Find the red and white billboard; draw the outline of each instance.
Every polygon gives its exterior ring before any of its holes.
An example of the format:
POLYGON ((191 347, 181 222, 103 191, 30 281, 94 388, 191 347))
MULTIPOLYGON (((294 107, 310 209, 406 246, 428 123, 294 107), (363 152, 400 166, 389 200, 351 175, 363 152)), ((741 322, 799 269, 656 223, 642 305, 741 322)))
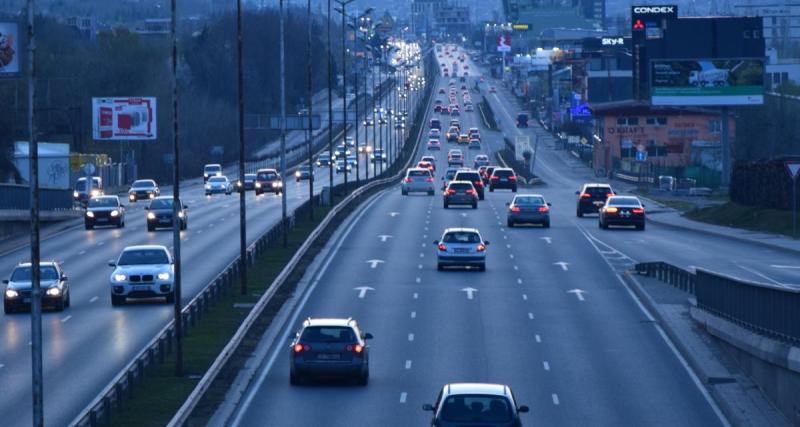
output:
POLYGON ((511 36, 508 34, 504 34, 497 37, 497 52, 511 52, 511 36))
POLYGON ((93 138, 97 140, 156 140, 156 97, 129 98, 119 97, 113 98, 92 98, 92 116, 93 138))

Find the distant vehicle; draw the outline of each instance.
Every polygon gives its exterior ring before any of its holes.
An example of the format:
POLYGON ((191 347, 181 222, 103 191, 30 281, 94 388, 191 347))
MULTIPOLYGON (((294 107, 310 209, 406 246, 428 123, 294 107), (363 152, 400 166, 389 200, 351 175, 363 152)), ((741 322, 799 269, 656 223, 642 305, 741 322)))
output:
POLYGON ((587 183, 582 186, 581 190, 575 193, 580 196, 577 201, 576 216, 581 217, 587 213, 596 213, 605 204, 607 199, 615 194, 610 185, 599 183, 587 183))
POLYGON ((529 115, 527 113, 521 112, 517 114, 516 121, 516 127, 519 128, 527 128, 528 126, 529 115))
POLYGON ((329 377, 334 376, 353 377, 359 385, 367 385, 369 376, 369 347, 366 342, 374 337, 370 334, 362 331, 356 321, 350 318, 345 319, 335 318, 309 318, 303 322, 301 329, 296 334, 290 345, 290 384, 295 385, 310 377, 329 377))
POLYGON ((509 168, 495 168, 490 176, 489 185, 490 192, 493 192, 497 189, 509 189, 513 192, 517 192, 517 177, 513 170, 509 168))
POLYGON ((480 137, 480 132, 479 128, 475 127, 471 127, 473 128, 469 128, 468 133, 469 137, 472 138, 479 139, 480 141, 481 135, 480 137))
POLYGON ((427 145, 427 149, 430 150, 441 150, 441 144, 439 140, 437 139, 429 139, 427 145))
MULTIPOLYGON (((148 211, 146 215, 147 225, 147 229, 150 233, 158 228, 165 227, 170 228, 174 226, 173 215, 173 196, 161 196, 152 200, 149 205, 144 209, 148 211)), ((181 207, 178 212, 180 230, 186 230, 188 227, 188 206, 181 203, 181 207)))
POLYGON ((433 412, 431 425, 442 427, 467 426, 518 427, 522 425, 519 414, 529 412, 529 408, 524 405, 517 406, 514 396, 509 387, 505 385, 480 383, 455 383, 445 385, 433 405, 429 404, 423 405, 423 410, 433 412))
POLYGON ((691 86, 700 87, 722 87, 728 85, 728 78, 730 71, 726 69, 722 69, 712 68, 714 69, 702 70, 694 70, 689 72, 688 81, 691 86))
POLYGON ((448 209, 452 205, 470 205, 473 209, 477 209, 478 205, 478 195, 471 181, 458 181, 454 180, 450 181, 443 193, 443 205, 444 209, 448 209))
POLYGON ((474 108, 473 104, 469 103, 465 100, 465 104, 464 109, 465 112, 474 112, 474 108))
POLYGON ((550 208, 551 204, 545 200, 543 196, 539 194, 526 194, 524 195, 515 195, 511 202, 506 204, 508 206, 507 219, 507 226, 511 228, 518 224, 540 224, 545 228, 550 228, 550 208))
POLYGON ((469 140, 468 149, 471 150, 481 150, 481 141, 478 139, 471 139, 469 140))
POLYGON ((460 121, 457 119, 451 119, 450 122, 449 126, 451 127, 455 127, 457 128, 459 133, 461 132, 462 127, 460 121))
POLYGON ((203 173, 204 183, 211 177, 216 176, 222 176, 222 168, 220 164, 205 164, 203 173))
POLYGON ((343 158, 350 155, 352 153, 351 152, 348 147, 344 144, 339 144, 335 149, 333 155, 333 159, 336 160, 343 158))
POLYGON ((255 188, 256 174, 252 173, 245 173, 244 176, 244 183, 237 179, 236 186, 236 191, 240 193, 244 191, 254 190, 255 188))
POLYGON ((459 130, 456 126, 451 126, 447 132, 446 135, 447 142, 458 142, 459 134, 459 130))
POLYGON ((418 168, 425 169, 430 171, 432 176, 435 172, 435 166, 432 162, 422 160, 424 161, 419 161, 415 168, 418 168))
POLYGON ((337 174, 344 173, 346 173, 345 172, 349 174, 351 172, 352 168, 351 164, 342 159, 340 159, 335 162, 336 168, 335 166, 335 170, 337 174))
POLYGON ((466 169, 457 171, 453 179, 455 181, 467 181, 472 182, 473 186, 476 191, 478 195, 479 200, 484 200, 485 194, 483 182, 478 171, 469 169, 466 169))
POLYGON ((347 136, 348 137, 345 137, 344 145, 345 143, 347 147, 351 148, 355 147, 355 142, 353 137, 347 136))
POLYGON ((436 167, 436 157, 431 155, 425 155, 427 156, 422 156, 420 160, 423 161, 425 161, 431 163, 433 166, 433 170, 435 173, 436 167))
POLYGON ((116 260, 110 260, 108 265, 115 268, 109 279, 112 305, 117 306, 125 304, 128 298, 151 298, 164 297, 167 304, 174 303, 175 294, 174 283, 174 268, 172 256, 166 247, 159 245, 127 246, 116 260))
POLYGON ((437 270, 442 271, 447 267, 456 266, 467 267, 465 268, 476 267, 480 271, 486 271, 486 248, 490 243, 484 240, 477 229, 473 228, 448 228, 444 232, 440 240, 432 241, 436 245, 437 259, 437 270))
POLYGON ((160 190, 156 182, 151 179, 143 179, 134 181, 128 191, 128 198, 130 202, 135 202, 138 200, 148 200, 160 196, 160 190))
POLYGON ((361 154, 367 154, 372 152, 373 148, 371 145, 367 145, 367 143, 365 143, 358 146, 357 152, 361 154))
MULTIPOLYGON (((484 154, 480 154, 475 156, 473 160, 473 167, 474 169, 478 169, 482 167, 487 166, 490 164, 490 160, 488 156, 484 154)), ((483 181, 483 174, 484 170, 479 170, 482 179, 483 181)))
POLYGON ((257 170, 256 174, 255 191, 256 196, 266 192, 271 192, 277 195, 282 193, 283 189, 283 184, 281 175, 275 170, 277 169, 267 168, 257 170))
POLYGON ((463 169, 463 167, 449 167, 445 172, 441 179, 443 183, 442 190, 446 190, 448 183, 454 179, 455 175, 458 171, 463 169))
POLYGON ((429 127, 432 129, 441 129, 441 121, 437 118, 432 118, 431 120, 430 118, 429 127))
POLYGON ((599 228, 606 229, 610 226, 628 226, 633 225, 638 230, 644 230, 646 220, 644 206, 637 197, 627 196, 611 196, 606 201, 603 207, 600 208, 598 224, 599 228))
POLYGON ((317 158, 316 162, 316 166, 319 167, 325 167, 330 165, 330 155, 327 153, 321 153, 317 158))
POLYGON ((294 175, 295 175, 296 182, 300 182, 302 180, 306 180, 311 179, 314 173, 313 169, 310 165, 306 164, 301 164, 296 170, 294 175))
POLYGON ((90 230, 99 225, 111 225, 122 229, 125 225, 125 212, 124 205, 121 204, 118 196, 103 196, 95 197, 89 200, 84 217, 85 229, 90 230))
POLYGON ((233 190, 233 186, 226 176, 215 176, 209 178, 205 185, 205 195, 207 196, 218 193, 223 193, 227 195, 231 194, 233 190))
POLYGON ((434 182, 431 170, 430 169, 417 167, 419 168, 414 168, 408 169, 404 178, 401 184, 401 194, 405 196, 412 192, 424 192, 431 196, 434 195, 434 182))
POLYGON ((463 144, 464 145, 468 145, 470 140, 469 136, 466 134, 462 134, 458 136, 458 141, 457 141, 459 145, 463 144))
POLYGON ((371 155, 371 161, 372 163, 381 162, 386 162, 386 160, 385 153, 383 149, 375 149, 371 155))
POLYGON ((463 153, 458 149, 451 149, 448 153, 448 166, 457 165, 463 166, 464 159, 463 158, 463 153))
POLYGON ((489 93, 496 93, 496 89, 495 86, 490 86, 489 89, 489 93))
MULTIPOLYGON (((42 308, 51 307, 57 311, 61 311, 70 306, 70 289, 68 279, 59 263, 52 261, 41 261, 39 267, 42 308)), ((32 263, 27 262, 16 265, 9 279, 3 280, 5 285, 4 296, 4 313, 9 314, 22 310, 29 310, 31 305, 32 281, 32 263)))
POLYGON ((104 194, 103 187, 103 182, 101 177, 92 177, 91 182, 92 180, 91 186, 87 192, 86 177, 82 177, 77 179, 73 194, 73 200, 82 204, 83 206, 92 197, 100 196, 104 194))
POLYGON ((440 129, 436 128, 432 128, 434 129, 430 129, 428 133, 428 138, 431 139, 437 139, 437 140, 441 138, 441 133, 440 129))

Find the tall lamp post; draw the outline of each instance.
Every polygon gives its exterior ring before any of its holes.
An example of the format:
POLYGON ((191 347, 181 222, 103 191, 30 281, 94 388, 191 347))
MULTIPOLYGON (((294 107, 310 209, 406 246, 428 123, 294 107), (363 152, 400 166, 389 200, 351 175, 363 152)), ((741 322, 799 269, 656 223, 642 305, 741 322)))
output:
POLYGON ((176 20, 176 6, 177 0, 171 0, 171 38, 172 50, 171 55, 172 77, 173 153, 173 241, 174 263, 174 315, 176 350, 176 356, 175 375, 179 377, 183 376, 183 327, 181 295, 181 247, 179 214, 183 211, 180 199, 180 156, 178 110, 177 53, 176 20))
POLYGON ((284 0, 279 0, 280 26, 280 91, 281 131, 280 144, 281 149, 280 166, 282 184, 281 189, 282 202, 281 217, 283 240, 283 248, 288 246, 287 200, 286 189, 286 113, 285 62, 285 33, 284 0))
POLYGON ((314 203, 313 199, 314 177, 313 155, 312 151, 313 145, 313 126, 312 122, 313 114, 313 104, 312 99, 313 95, 312 78, 312 35, 311 0, 307 0, 307 87, 308 109, 308 138, 307 142, 308 158, 309 182, 309 217, 312 221, 314 217, 314 203))
MULTIPOLYGON (((346 142, 347 130, 347 90, 346 67, 346 53, 347 53, 345 44, 346 28, 345 20, 346 14, 346 6, 356 0, 334 0, 341 7, 334 9, 341 14, 342 44, 342 81, 343 85, 342 89, 343 130, 346 142)), ((345 153, 344 176, 344 192, 347 193, 348 181, 348 157, 345 153)))
POLYGON ((237 85, 238 107, 239 157, 239 184, 241 184, 239 197, 240 253, 240 291, 241 295, 246 295, 248 286, 247 280, 246 237, 246 207, 245 168, 244 106, 243 95, 243 47, 242 24, 242 0, 237 0, 237 85))
POLYGON ((329 160, 329 205, 333 207, 334 201, 334 196, 333 192, 334 180, 333 151, 333 121, 332 98, 332 52, 331 29, 331 0, 327 0, 327 69, 328 115, 328 138, 329 160))

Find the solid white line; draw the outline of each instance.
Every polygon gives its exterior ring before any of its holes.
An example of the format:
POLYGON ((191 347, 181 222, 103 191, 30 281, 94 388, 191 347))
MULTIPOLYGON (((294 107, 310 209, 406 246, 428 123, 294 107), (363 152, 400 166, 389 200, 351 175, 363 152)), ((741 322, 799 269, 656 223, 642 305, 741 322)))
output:
POLYGON ((416 318, 416 314, 417 315, 416 311, 412 311, 410 315, 410 316, 412 319, 416 318))
POLYGON ((405 363, 405 369, 409 370, 410 368, 411 370, 412 362, 411 360, 410 360, 406 360, 405 363))
POLYGON ((91 303, 92 303, 98 300, 98 298, 99 297, 95 296, 93 297, 88 301, 91 303))
POLYGON ((529 312, 528 315, 529 319, 532 320, 534 319, 534 317, 533 313, 529 312))
POLYGON ((407 393, 406 392, 402 392, 400 396, 400 403, 406 403, 407 395, 407 393))
MULTIPOLYGON (((295 309, 294 313, 291 317, 288 324, 291 325, 295 324, 301 312, 317 285, 320 279, 324 274, 352 230, 355 226, 369 209, 373 205, 383 196, 379 195, 369 202, 352 222, 341 236, 333 251, 329 253, 328 258, 317 273, 316 277, 295 309)), ((231 425, 238 426, 256 394, 261 387, 279 354, 283 350, 283 346, 276 346, 253 386, 246 395, 244 401, 238 407, 238 411, 231 425)), ((277 342, 282 343, 286 342, 291 331, 287 328, 277 342)))
POLYGON ((408 336, 408 341, 413 342, 414 338, 414 334, 413 333, 409 333, 408 336))
POLYGON ((535 339, 537 343, 541 343, 541 338, 539 334, 536 334, 535 337, 535 339))
POLYGON ((97 246, 101 246, 105 244, 103 243, 105 242, 101 241, 97 243, 97 246))
POLYGON ((514 265, 513 268, 514 270, 518 270, 518 266, 514 265))
POLYGON ((784 269, 800 269, 800 266, 786 265, 769 265, 773 268, 784 269))
POLYGON ((420 253, 420 258, 423 258, 424 257, 424 253, 420 253))
POLYGON ((543 364, 544 370, 549 371, 550 369, 549 363, 546 361, 544 361, 543 364))
POLYGON ((64 323, 71 319, 73 316, 71 315, 69 315, 65 317, 60 320, 62 324, 63 323, 64 323))
POLYGON ((773 279, 766 275, 757 271, 757 270, 747 267, 742 265, 737 262, 734 263, 740 268, 760 277, 774 284, 785 287, 787 285, 783 283, 773 279))
POLYGON ((422 264, 418 264, 418 269, 422 269, 423 267, 423 265, 422 264))
POLYGON ((528 300, 528 298, 527 294, 523 294, 522 296, 523 300, 528 300))
POLYGON ((511 245, 510 244, 506 244, 506 245, 509 250, 511 247, 511 245))
POLYGON ((554 405, 559 405, 559 399, 557 394, 553 393, 552 396, 552 400, 554 405))

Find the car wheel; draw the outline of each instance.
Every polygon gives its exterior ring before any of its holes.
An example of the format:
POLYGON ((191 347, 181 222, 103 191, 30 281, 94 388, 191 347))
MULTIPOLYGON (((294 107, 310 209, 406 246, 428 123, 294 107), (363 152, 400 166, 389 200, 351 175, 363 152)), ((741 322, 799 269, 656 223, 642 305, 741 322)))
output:
POLYGON ((292 372, 290 372, 290 385, 297 385, 301 384, 302 380, 301 376, 292 372))
POLYGON ((645 230, 645 225, 643 222, 641 225, 637 225, 636 228, 636 229, 641 231, 645 230))
POLYGON ((357 384, 361 386, 365 386, 368 385, 369 375, 368 373, 366 373, 359 375, 359 377, 357 379, 357 384))
POLYGON ((405 190, 401 190, 401 195, 406 196, 408 195, 408 192, 405 190))
POLYGON ((514 223, 512 220, 508 219, 507 222, 507 227, 509 228, 513 228, 515 224, 514 223))
POLYGON ((65 307, 70 307, 71 305, 71 295, 69 291, 68 290, 66 294, 65 307))
POLYGON ((127 297, 123 296, 119 296, 111 294, 111 300, 112 306, 119 306, 124 304, 127 297))
POLYGON ((582 218, 584 214, 583 213, 579 208, 576 212, 576 216, 580 218, 582 218))
POLYGON ((10 304, 4 303, 4 313, 6 314, 10 314, 14 313, 13 307, 10 304))
POLYGON ((477 209, 478 206, 477 201, 475 202, 473 202, 472 207, 472 209, 477 209))
POLYGON ((55 306, 54 307, 56 311, 60 312, 64 310, 65 306, 65 301, 63 297, 55 304, 55 306))
POLYGON ((433 190, 430 190, 428 193, 429 196, 434 196, 434 194, 435 194, 433 190))
POLYGON ((515 193, 517 192, 517 187, 515 186, 512 188, 512 192, 515 193))
POLYGON ((448 203, 446 202, 445 201, 443 205, 444 209, 448 209, 449 207, 448 203))
POLYGON ((479 263, 478 269, 479 271, 484 272, 486 271, 486 264, 484 263, 480 264, 479 263))
POLYGON ((603 223, 604 222, 600 221, 598 223, 600 228, 606 230, 604 229, 608 229, 608 225, 603 223))
POLYGON ((175 300, 175 293, 174 289, 171 293, 167 294, 165 299, 167 304, 174 304, 175 300))
POLYGON ((437 263, 437 271, 442 271, 444 270, 444 266, 440 263, 437 263))
POLYGON ((489 191, 492 192, 494 192, 494 189, 491 185, 489 191))
POLYGON ((485 199, 485 195, 483 194, 482 193, 479 197, 479 200, 483 200, 485 199))
POLYGON ((93 228, 93 224, 87 222, 86 224, 85 222, 85 229, 88 230, 92 230, 93 228))
POLYGON ((548 220, 544 222, 542 223, 544 224, 542 224, 544 228, 550 228, 550 221, 548 220))

